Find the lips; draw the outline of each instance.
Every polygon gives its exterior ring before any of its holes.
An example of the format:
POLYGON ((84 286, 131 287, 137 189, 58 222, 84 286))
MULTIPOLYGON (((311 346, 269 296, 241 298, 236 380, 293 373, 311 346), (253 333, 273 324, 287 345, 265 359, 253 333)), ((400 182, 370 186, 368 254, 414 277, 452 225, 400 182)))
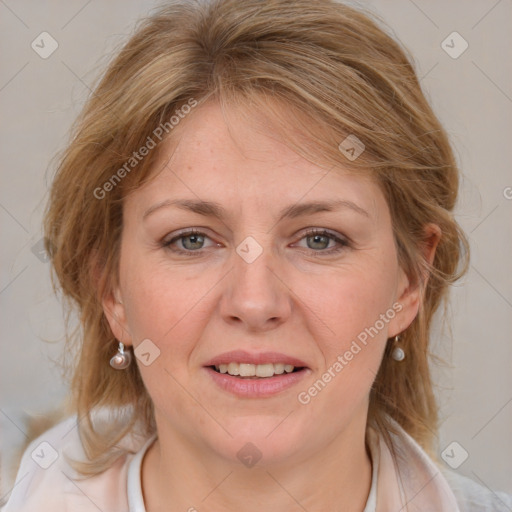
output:
POLYGON ((277 352, 267 352, 251 353, 244 351, 238 350, 221 354, 206 362, 204 369, 208 377, 221 389, 240 398, 269 398, 280 394, 298 384, 313 371, 300 359, 277 352))

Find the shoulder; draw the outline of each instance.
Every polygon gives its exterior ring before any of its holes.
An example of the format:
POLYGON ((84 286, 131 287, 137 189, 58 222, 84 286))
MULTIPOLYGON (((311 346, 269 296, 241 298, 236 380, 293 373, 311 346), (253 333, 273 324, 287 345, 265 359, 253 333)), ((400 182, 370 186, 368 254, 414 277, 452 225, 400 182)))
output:
POLYGON ((512 495, 501 491, 494 490, 454 471, 440 466, 441 471, 449 485, 456 498, 460 508, 460 512, 510 512, 512 509, 512 495))
POLYGON ((500 491, 494 490, 448 468, 442 460, 432 459, 412 437, 395 421, 391 420, 395 430, 399 434, 391 433, 394 447, 399 458, 398 462, 401 472, 405 476, 406 482, 422 483, 421 477, 428 484, 431 480, 436 483, 428 487, 437 487, 437 495, 444 496, 441 501, 446 503, 450 502, 458 507, 459 512, 512 512, 512 494, 500 491))
POLYGON ((138 446, 134 439, 126 439, 127 454, 121 457, 106 471, 93 477, 85 478, 77 474, 69 462, 70 459, 79 460, 86 460, 79 434, 77 417, 74 415, 59 423, 32 441, 23 453, 14 484, 1 511, 6 512, 25 512, 37 510, 53 510, 51 512, 107 510, 114 512, 124 512, 128 509, 126 487, 126 482, 128 465, 138 446))

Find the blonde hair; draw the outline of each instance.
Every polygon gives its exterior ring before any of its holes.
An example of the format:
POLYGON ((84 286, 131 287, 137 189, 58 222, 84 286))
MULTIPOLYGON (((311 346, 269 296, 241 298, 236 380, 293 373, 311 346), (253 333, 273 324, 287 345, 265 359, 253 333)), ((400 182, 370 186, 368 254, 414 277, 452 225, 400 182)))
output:
POLYGON ((123 198, 155 175, 154 168, 161 144, 130 168, 126 166, 135 153, 165 128, 163 140, 173 137, 171 117, 185 112, 184 105, 200 105, 209 100, 264 112, 297 151, 333 168, 339 166, 368 174, 380 185, 390 208, 399 261, 411 280, 423 288, 420 312, 401 337, 408 359, 399 366, 391 359, 388 346, 370 395, 368 424, 377 427, 390 445, 391 416, 430 453, 437 426, 437 411, 429 369, 429 337, 432 318, 448 288, 467 269, 468 243, 452 214, 458 191, 458 169, 446 134, 424 96, 408 54, 370 15, 334 1, 183 0, 170 2, 140 23, 134 35, 113 59, 76 122, 70 144, 61 157, 51 189, 44 223, 47 248, 63 294, 79 312, 80 328, 69 334, 70 366, 72 373, 73 409, 78 415, 80 436, 90 462, 79 466, 83 475, 97 474, 108 468, 124 451, 117 445, 124 436, 140 427, 141 436, 155 433, 154 409, 135 363, 124 371, 114 371, 108 364, 118 345, 102 310, 101 298, 117 284, 123 198), (101 432, 92 424, 92 410, 104 407, 132 410, 128 421, 115 422, 101 432), (432 266, 421 256, 427 223, 437 224, 443 231, 432 266), (350 134, 365 145, 358 159, 350 159, 337 147, 350 134))

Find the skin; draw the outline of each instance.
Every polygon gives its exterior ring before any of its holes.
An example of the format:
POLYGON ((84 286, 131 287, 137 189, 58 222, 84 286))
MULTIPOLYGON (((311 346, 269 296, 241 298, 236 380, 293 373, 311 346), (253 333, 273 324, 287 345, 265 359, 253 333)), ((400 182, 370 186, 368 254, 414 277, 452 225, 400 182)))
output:
MULTIPOLYGON (((371 484, 371 463, 364 440, 370 389, 381 361, 387 339, 405 330, 418 312, 420 293, 399 267, 388 205, 378 186, 367 177, 351 174, 341 167, 331 172, 299 156, 280 141, 249 123, 230 108, 223 112, 216 102, 197 107, 177 128, 172 141, 165 141, 157 168, 165 170, 125 199, 119 282, 102 303, 115 338, 135 348, 148 338, 160 349, 160 356, 147 367, 135 359, 155 407, 158 437, 145 456, 142 467, 142 485, 147 511, 167 510, 236 511, 288 511, 363 510, 371 484), (239 398, 215 386, 202 366, 212 357, 234 349, 281 352, 304 360, 310 369, 301 384, 268 398, 239 398), (306 406, 297 400, 298 393, 308 389, 350 346, 351 342, 397 302, 402 309, 306 406), (275 222, 280 211, 291 204, 335 198, 351 201, 368 213, 361 214, 348 207, 275 222), (163 200, 181 198, 218 201, 229 213, 223 221, 170 206, 158 209, 143 220, 144 211, 163 200), (264 252, 249 264, 235 250, 247 236, 253 236, 264 252), (171 246, 194 254, 181 255, 162 245, 185 228, 195 228, 205 234, 205 239, 181 238, 171 246), (236 455, 250 441, 263 455, 255 467, 244 467, 236 455), (349 237, 349 246, 343 246, 331 238, 318 240, 304 234, 307 228, 327 229, 340 238, 349 237), (322 256, 331 247, 341 247, 341 252, 322 256)), ((439 233, 430 226, 425 256, 432 261, 439 233)))

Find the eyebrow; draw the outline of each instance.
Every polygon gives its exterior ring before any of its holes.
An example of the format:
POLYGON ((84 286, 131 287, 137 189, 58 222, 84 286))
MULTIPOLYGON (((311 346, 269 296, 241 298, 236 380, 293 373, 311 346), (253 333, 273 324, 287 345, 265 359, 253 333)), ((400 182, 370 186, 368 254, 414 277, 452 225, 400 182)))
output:
MULTIPOLYGON (((328 200, 326 201, 317 201, 290 205, 282 210, 277 221, 279 222, 286 218, 294 219, 300 216, 322 212, 329 212, 345 208, 350 209, 357 213, 371 218, 367 211, 351 201, 345 200, 328 200)), ((228 216, 226 210, 218 203, 211 201, 180 199, 175 200, 166 200, 158 203, 147 209, 143 215, 143 220, 159 209, 172 206, 201 215, 213 217, 223 220, 228 216)))

